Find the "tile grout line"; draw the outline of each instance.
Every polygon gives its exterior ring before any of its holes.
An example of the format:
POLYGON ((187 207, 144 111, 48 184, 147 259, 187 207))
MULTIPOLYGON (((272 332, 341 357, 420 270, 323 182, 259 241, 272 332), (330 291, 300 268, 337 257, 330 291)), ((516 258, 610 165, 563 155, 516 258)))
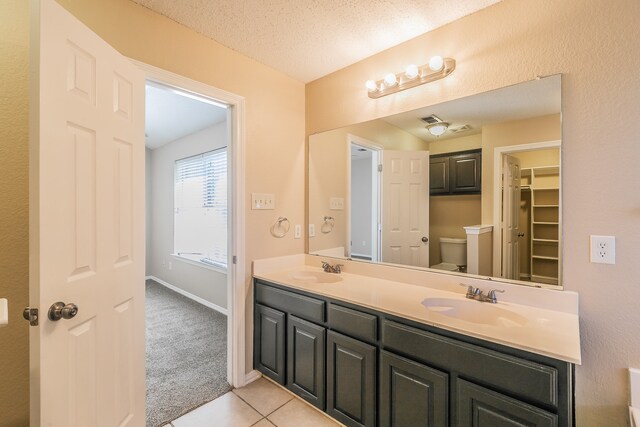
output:
POLYGON ((267 417, 275 412, 284 406, 295 398, 296 398, 296 396, 290 395, 290 399, 286 401, 286 402, 279 406, 275 409, 267 414, 268 415, 263 415, 259 410, 254 407, 246 400, 237 394, 235 392, 234 394, 249 406, 266 419, 268 419, 267 417))

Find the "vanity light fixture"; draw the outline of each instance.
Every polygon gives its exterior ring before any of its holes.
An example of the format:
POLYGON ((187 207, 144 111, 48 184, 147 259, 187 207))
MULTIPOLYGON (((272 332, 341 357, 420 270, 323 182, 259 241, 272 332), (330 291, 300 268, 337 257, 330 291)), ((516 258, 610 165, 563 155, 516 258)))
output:
POLYGON ((377 81, 373 80, 367 80, 366 85, 369 97, 374 99, 427 83, 441 79, 452 73, 455 68, 456 63, 454 59, 450 58, 443 58, 440 56, 435 56, 430 59, 428 64, 419 67, 413 64, 408 65, 405 72, 395 74, 391 73, 386 75, 383 79, 377 81))

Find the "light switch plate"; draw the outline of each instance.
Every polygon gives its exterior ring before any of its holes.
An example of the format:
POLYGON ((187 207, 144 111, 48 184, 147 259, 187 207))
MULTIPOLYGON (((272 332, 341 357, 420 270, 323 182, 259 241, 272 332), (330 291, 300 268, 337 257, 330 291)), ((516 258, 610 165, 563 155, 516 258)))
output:
POLYGON ((252 210, 271 210, 275 209, 275 195, 268 193, 252 193, 252 210))
POLYGON ((343 210, 344 208, 344 198, 343 198, 334 197, 330 198, 330 210, 343 210))
POLYGON ((315 224, 309 224, 308 236, 311 237, 315 237, 315 224))
POLYGON ((296 239, 300 239, 301 237, 301 225, 298 224, 294 226, 294 238, 296 239))

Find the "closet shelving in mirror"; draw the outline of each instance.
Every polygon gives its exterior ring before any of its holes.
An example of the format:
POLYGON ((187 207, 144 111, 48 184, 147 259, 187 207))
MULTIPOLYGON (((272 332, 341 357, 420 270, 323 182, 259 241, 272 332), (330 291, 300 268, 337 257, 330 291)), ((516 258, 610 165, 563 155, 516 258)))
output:
POLYGON ((528 168, 521 168, 521 186, 523 190, 529 189, 531 193, 531 248, 531 264, 530 269, 532 281, 550 284, 559 284, 559 273, 560 251, 559 245, 560 225, 559 217, 560 195, 560 167, 556 165, 528 168))

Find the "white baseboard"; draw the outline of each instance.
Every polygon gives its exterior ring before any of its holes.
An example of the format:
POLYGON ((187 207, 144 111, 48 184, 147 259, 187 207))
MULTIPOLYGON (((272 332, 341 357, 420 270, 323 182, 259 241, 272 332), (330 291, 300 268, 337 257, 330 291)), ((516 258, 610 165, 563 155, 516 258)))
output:
POLYGON ((262 377, 262 375, 259 371, 255 370, 253 370, 245 374, 245 386, 254 381, 262 377))
POLYGON ((219 312, 224 315, 228 317, 228 310, 202 298, 184 290, 178 287, 151 275, 152 276, 146 276, 145 280, 151 279, 167 288, 180 294, 207 307, 219 312))

